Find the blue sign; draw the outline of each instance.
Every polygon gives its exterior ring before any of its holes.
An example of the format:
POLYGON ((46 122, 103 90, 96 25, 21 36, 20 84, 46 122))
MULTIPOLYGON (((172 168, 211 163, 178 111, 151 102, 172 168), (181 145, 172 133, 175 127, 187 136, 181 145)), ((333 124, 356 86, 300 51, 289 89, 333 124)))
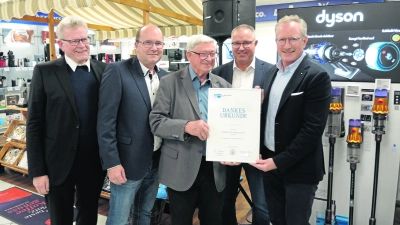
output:
POLYGON ((256 7, 256 13, 255 18, 256 22, 269 21, 277 21, 277 10, 279 9, 290 8, 311 7, 323 6, 334 5, 348 4, 359 3, 370 3, 383 2, 383 0, 332 0, 330 1, 319 1, 303 2, 284 4, 269 5, 259 6, 256 7))

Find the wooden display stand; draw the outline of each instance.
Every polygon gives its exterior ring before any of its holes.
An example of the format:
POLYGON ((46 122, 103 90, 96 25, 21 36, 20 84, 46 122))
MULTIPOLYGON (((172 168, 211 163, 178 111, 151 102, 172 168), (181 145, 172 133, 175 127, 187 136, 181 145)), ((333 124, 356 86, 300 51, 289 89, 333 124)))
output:
POLYGON ((18 112, 18 109, 23 116, 26 121, 27 115, 27 108, 23 108, 15 106, 7 106, 6 109, 13 110, 17 110, 18 112))
POLYGON ((26 122, 19 120, 13 120, 6 131, 3 136, 6 138, 6 142, 0 152, 0 164, 3 166, 24 174, 28 174, 28 168, 20 167, 19 164, 24 155, 26 151, 26 122), (20 149, 17 155, 11 156, 12 155, 11 151, 14 149, 20 149), (9 158, 13 158, 12 162, 9 162, 9 158))

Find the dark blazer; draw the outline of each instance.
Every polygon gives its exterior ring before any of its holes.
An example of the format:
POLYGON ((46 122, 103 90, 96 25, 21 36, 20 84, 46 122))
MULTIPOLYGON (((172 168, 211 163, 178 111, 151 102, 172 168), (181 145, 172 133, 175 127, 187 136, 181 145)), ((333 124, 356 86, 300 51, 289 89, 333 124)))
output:
MULTIPOLYGON (((62 183, 70 171, 76 155, 79 136, 79 118, 75 100, 74 92, 70 78, 69 67, 64 58, 59 59, 36 65, 34 68, 32 80, 30 87, 30 97, 28 106, 27 129, 27 143, 29 167, 29 176, 34 177, 49 175, 50 185, 57 185, 62 183)), ((90 66, 99 84, 106 64, 95 60, 90 60, 90 66)), ((96 150, 93 158, 99 157, 96 150)), ((93 145, 97 146, 97 142, 93 145)))
MULTIPOLYGON (((127 179, 132 180, 138 180, 143 178, 148 170, 152 159, 153 149, 154 137, 150 130, 149 119, 149 114, 151 110, 151 103, 149 94, 144 75, 138 59, 135 55, 133 58, 119 62, 108 64, 104 74, 100 88, 98 121, 97 128, 101 158, 103 169, 107 169, 121 164, 124 168, 127 179)), ((160 78, 168 73, 161 69, 157 74, 160 78)))
MULTIPOLYGON (((159 182, 177 191, 186 191, 192 186, 198 174, 201 163, 204 143, 198 137, 194 137, 184 133, 184 128, 187 122, 201 119, 200 109, 189 71, 188 66, 183 69, 168 75, 161 79, 159 88, 152 112, 150 114, 150 122, 153 133, 157 136, 163 138, 163 142, 159 168, 159 182)), ((217 191, 221 192, 225 186, 225 166, 217 162, 213 162, 214 175, 214 179, 217 191)), ((212 88, 228 88, 232 86, 223 79, 209 72, 209 79, 211 80, 212 88)))
MULTIPOLYGON (((307 55, 302 61, 294 73, 283 92, 275 119, 275 154, 269 150, 262 152, 263 156, 272 157, 278 169, 282 174, 284 180, 289 182, 306 183, 316 183, 322 180, 324 173, 324 167, 322 141, 322 137, 329 111, 329 107, 331 95, 331 85, 330 78, 325 70, 311 63, 307 55)), ((265 95, 264 101, 262 105, 261 124, 261 143, 263 146, 267 110, 271 87, 278 71, 275 66, 269 70, 263 87, 265 95)))
MULTIPOLYGON (((262 87, 264 83, 266 73, 272 66, 272 64, 268 63, 257 58, 255 58, 255 71, 254 76, 253 87, 258 86, 262 87)), ((212 74, 213 73, 221 77, 227 81, 231 84, 232 84, 233 74, 233 69, 234 59, 230 62, 222 65, 212 70, 212 74)))

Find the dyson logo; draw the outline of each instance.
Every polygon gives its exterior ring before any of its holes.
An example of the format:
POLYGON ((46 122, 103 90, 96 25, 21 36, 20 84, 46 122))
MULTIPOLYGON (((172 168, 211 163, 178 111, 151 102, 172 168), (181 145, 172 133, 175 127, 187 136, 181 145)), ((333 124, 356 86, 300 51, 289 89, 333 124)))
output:
POLYGON ((342 14, 344 13, 334 13, 330 15, 331 14, 326 14, 325 10, 322 10, 322 13, 317 15, 316 20, 317 23, 323 23, 326 21, 327 24, 325 25, 328 27, 333 27, 335 23, 346 22, 353 22, 362 21, 364 20, 364 16, 363 13, 359 12, 354 13, 354 14, 349 12, 342 14))

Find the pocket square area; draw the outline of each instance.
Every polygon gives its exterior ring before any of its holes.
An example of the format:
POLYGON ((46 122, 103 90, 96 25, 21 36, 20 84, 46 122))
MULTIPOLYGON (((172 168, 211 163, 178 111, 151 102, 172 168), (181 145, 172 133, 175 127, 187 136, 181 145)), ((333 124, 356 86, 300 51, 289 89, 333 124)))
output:
POLYGON ((297 93, 292 93, 291 96, 295 96, 303 94, 303 92, 295 92, 297 93))

